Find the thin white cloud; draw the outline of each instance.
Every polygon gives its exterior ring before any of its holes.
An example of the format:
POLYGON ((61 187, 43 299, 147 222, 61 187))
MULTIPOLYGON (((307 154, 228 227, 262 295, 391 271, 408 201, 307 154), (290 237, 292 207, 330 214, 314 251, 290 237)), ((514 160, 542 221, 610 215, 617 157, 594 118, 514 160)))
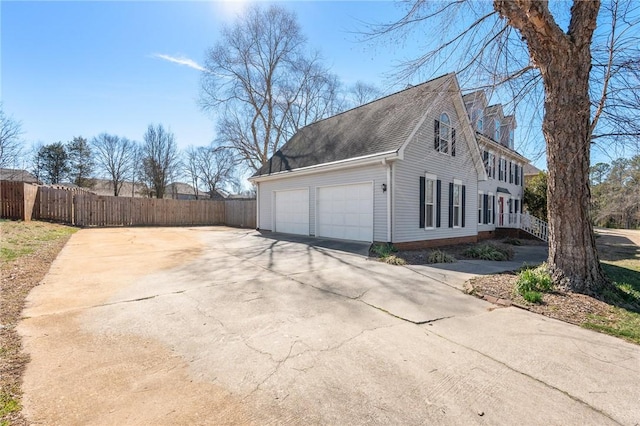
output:
POLYGON ((186 57, 182 57, 174 56, 163 54, 153 54, 152 56, 156 58, 162 59, 177 64, 186 66, 199 71, 205 71, 205 68, 200 65, 192 59, 186 57))

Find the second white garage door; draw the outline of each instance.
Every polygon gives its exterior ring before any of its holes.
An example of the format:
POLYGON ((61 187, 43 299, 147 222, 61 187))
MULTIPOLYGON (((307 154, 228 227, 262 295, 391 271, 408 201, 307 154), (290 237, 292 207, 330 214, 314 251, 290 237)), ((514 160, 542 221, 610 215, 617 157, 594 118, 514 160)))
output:
POLYGON ((316 236, 359 241, 373 241, 373 183, 359 183, 361 184, 344 185, 318 188, 318 216, 317 221, 318 227, 316 236))
POLYGON ((309 235, 309 193, 308 189, 299 189, 295 190, 275 191, 275 231, 283 233, 309 235))

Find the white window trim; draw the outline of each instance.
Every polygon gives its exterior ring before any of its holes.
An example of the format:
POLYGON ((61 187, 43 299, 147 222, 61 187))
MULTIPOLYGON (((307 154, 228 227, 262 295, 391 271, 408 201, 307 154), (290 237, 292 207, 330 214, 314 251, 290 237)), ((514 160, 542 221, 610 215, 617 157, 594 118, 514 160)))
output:
POLYGON ((455 210, 456 206, 455 201, 455 196, 452 204, 454 213, 453 224, 453 228, 461 228, 462 220, 462 188, 463 184, 462 180, 455 179, 453 180, 454 188, 454 195, 455 193, 455 187, 457 186, 459 187, 458 191, 459 197, 458 211, 457 220, 458 224, 456 226, 456 219, 455 210))
POLYGON ((442 112, 439 116, 438 121, 439 119, 439 147, 438 152, 445 155, 451 156, 451 136, 453 127, 451 118, 448 113, 442 112), (442 117, 446 115, 448 123, 444 123, 444 125, 448 127, 447 139, 443 139, 442 135, 443 133, 443 122, 442 117), (443 148, 443 140, 446 140, 446 152, 443 148))
POLYGON ((437 193, 437 176, 433 174, 425 173, 425 195, 424 193, 425 201, 425 226, 424 230, 427 231, 436 229, 436 215, 437 201, 436 197, 437 193), (433 215, 432 213, 433 221, 433 226, 427 226, 427 198, 426 194, 427 188, 427 181, 433 181, 433 187, 432 192, 433 200, 432 207, 433 215))
POLYGON ((479 225, 483 225, 484 215, 484 204, 483 206, 484 192, 482 191, 478 191, 478 206, 477 210, 479 214, 478 226, 479 225))

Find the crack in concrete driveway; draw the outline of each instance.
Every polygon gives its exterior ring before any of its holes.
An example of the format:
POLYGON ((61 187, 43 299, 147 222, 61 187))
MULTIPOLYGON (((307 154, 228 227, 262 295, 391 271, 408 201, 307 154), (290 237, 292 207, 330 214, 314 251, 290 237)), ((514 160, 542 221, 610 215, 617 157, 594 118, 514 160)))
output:
POLYGON ((344 424, 386 423, 397 424, 635 424, 639 418, 640 348, 620 340, 511 308, 489 311, 490 305, 416 271, 375 262, 351 253, 313 245, 314 239, 265 237, 254 231, 218 228, 81 230, 71 238, 42 284, 31 292, 20 329, 30 361, 24 379, 25 413, 34 424, 256 424, 275 423, 344 424))

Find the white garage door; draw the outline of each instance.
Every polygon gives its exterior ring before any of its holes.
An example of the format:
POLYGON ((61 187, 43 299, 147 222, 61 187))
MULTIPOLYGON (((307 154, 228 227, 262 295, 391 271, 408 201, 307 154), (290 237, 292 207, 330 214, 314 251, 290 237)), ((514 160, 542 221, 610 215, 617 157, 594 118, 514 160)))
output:
POLYGON ((360 241, 373 241, 373 192, 372 183, 356 184, 318 188, 318 225, 317 236, 360 241))
POLYGON ((275 232, 305 235, 309 235, 309 193, 308 189, 300 189, 298 190, 293 190, 279 191, 275 192, 275 232))

